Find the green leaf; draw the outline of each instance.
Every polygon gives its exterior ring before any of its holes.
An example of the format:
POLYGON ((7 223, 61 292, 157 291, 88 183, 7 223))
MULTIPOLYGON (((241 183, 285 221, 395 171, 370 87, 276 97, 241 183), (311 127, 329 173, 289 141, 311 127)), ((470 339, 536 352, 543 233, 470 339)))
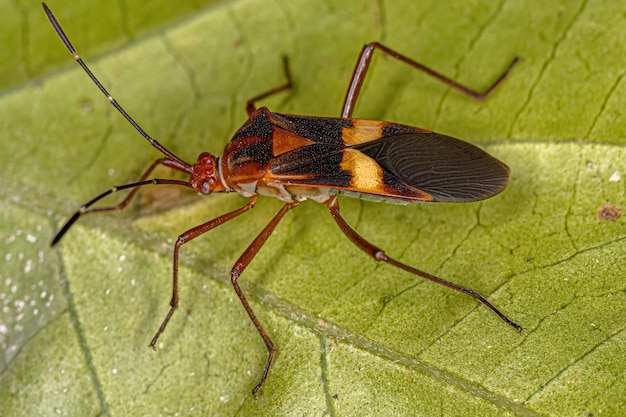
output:
MULTIPOLYGON (((77 207, 111 186, 135 181, 159 154, 125 122, 63 49, 36 2, 0 2, 3 35, 0 110, 1 221, 0 294, 0 415, 383 415, 554 416, 621 415, 625 413, 626 222, 599 219, 598 210, 606 203, 626 208, 626 135, 621 118, 626 107, 624 1, 604 2, 440 1, 230 1, 218 5, 153 2, 49 4, 92 70, 143 128, 180 157, 192 163, 200 152, 219 154, 235 130, 245 122, 245 100, 282 83, 281 55, 289 55, 295 86, 294 90, 268 99, 261 104, 285 113, 337 116, 360 46, 375 39, 473 88, 486 88, 516 55, 524 58, 499 90, 485 102, 476 102, 392 59, 376 56, 354 116, 421 126, 477 143, 511 166, 512 183, 502 195, 481 203, 394 206, 341 198, 342 214, 357 231, 400 261, 479 291, 525 329, 521 337, 476 301, 369 259, 341 234, 323 206, 309 202, 288 214, 239 281, 279 351, 258 401, 251 394, 266 361, 266 349, 231 287, 228 274, 233 263, 281 205, 277 200, 260 199, 255 209, 181 248, 180 307, 153 352, 146 348, 170 307, 172 245, 179 233, 246 203, 244 198, 230 194, 202 198, 168 187, 146 187, 126 212, 81 218, 56 249, 48 248, 52 236, 77 207)), ((163 168, 155 176, 173 175, 163 168)))

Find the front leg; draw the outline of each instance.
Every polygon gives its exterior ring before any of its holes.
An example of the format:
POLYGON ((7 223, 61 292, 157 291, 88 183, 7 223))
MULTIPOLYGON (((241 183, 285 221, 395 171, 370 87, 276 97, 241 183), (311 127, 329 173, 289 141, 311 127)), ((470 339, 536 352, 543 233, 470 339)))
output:
POLYGON ((173 255, 173 282, 172 297, 170 303, 170 309, 168 313, 148 346, 154 349, 159 336, 163 333, 169 321, 179 305, 178 284, 178 275, 179 253, 180 247, 184 244, 207 232, 212 229, 229 221, 253 208, 256 203, 256 196, 254 196, 247 204, 240 208, 220 216, 205 223, 188 230, 179 236, 175 244, 173 255))

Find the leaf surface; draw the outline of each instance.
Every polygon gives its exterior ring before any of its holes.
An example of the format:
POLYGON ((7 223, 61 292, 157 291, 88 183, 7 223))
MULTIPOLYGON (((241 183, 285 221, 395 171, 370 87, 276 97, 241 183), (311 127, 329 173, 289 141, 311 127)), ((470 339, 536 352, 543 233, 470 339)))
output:
POLYGON ((126 212, 81 218, 56 249, 48 246, 59 226, 82 204, 109 187, 134 181, 159 154, 118 115, 63 49, 36 2, 0 2, 3 35, 0 108, 1 221, 0 316, 0 415, 422 415, 523 416, 618 415, 625 413, 626 224, 623 217, 611 222, 597 217, 604 203, 625 208, 626 136, 622 121, 626 98, 623 58, 626 54, 624 2, 469 2, 275 1, 246 0, 212 4, 196 2, 173 7, 168 2, 67 5, 49 4, 94 72, 132 116, 167 148, 192 164, 201 151, 217 154, 245 119, 245 100, 282 83, 281 55, 289 56, 296 88, 260 103, 283 113, 337 116, 360 46, 375 39, 475 89, 486 88, 516 55, 524 58, 499 90, 485 102, 476 102, 387 57, 376 56, 354 116, 421 126, 478 144, 512 167, 512 181, 505 193, 482 203, 395 206, 342 198, 342 214, 359 233, 402 262, 479 291, 526 330, 520 336, 472 299, 368 259, 341 234, 323 206, 307 202, 288 214, 239 281, 279 351, 271 374, 257 401, 250 394, 266 361, 266 350, 230 285, 229 272, 233 263, 281 205, 277 200, 261 199, 253 211, 183 246, 181 253, 180 306, 153 353, 146 347, 166 314, 171 295, 171 250, 177 234, 246 203, 239 195, 215 195, 205 198, 167 187, 146 187, 126 212))

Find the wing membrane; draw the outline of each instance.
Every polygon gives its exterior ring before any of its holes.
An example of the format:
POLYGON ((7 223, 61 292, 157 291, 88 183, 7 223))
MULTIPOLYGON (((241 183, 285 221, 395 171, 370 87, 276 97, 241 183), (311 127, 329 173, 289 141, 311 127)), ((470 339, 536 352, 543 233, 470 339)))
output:
POLYGON ((476 146, 451 137, 434 133, 419 133, 393 136, 353 147, 374 159, 384 170, 389 172, 408 185, 421 189, 434 197, 435 201, 462 202, 483 200, 501 192, 508 185, 509 171, 507 166, 476 146))
POLYGON ((270 166, 270 174, 273 181, 293 185, 325 187, 391 198, 419 201, 462 202, 477 201, 488 198, 502 191, 508 183, 509 172, 508 167, 476 146, 451 137, 429 132, 412 132, 393 135, 349 146, 337 143, 317 143, 289 151, 275 157, 270 166), (372 168, 374 163, 379 169, 372 168))

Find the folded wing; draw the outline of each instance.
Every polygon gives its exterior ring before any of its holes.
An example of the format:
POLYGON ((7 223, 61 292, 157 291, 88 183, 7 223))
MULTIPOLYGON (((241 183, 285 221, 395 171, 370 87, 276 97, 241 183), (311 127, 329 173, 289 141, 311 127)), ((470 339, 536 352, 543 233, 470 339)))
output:
POLYGON ((476 146, 451 137, 430 132, 413 132, 399 134, 348 146, 336 143, 316 143, 295 149, 277 156, 272 161, 269 174, 274 182, 293 185, 324 187, 398 200, 410 201, 467 202, 483 200, 499 193, 507 186, 509 177, 508 167, 476 146))

